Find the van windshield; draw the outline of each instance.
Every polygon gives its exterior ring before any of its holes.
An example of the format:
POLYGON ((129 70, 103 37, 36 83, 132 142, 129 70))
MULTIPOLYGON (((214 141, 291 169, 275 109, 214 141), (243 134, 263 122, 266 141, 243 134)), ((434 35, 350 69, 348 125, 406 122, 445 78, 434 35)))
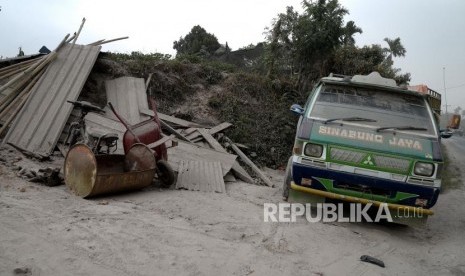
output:
POLYGON ((362 125, 369 125, 377 128, 398 130, 402 131, 415 132, 415 128, 423 130, 418 133, 436 135, 432 119, 428 110, 424 98, 418 96, 373 89, 348 87, 344 86, 330 85, 323 85, 320 90, 314 105, 309 116, 313 118, 328 120, 339 118, 366 118, 371 120, 360 120, 355 123, 362 125))

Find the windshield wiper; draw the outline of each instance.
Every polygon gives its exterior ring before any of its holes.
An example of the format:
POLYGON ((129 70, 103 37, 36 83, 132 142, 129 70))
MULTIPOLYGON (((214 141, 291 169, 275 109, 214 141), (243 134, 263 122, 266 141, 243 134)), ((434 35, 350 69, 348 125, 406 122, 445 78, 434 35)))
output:
POLYGON ((377 122, 376 120, 367 118, 355 117, 348 117, 344 118, 337 118, 329 119, 323 122, 325 124, 335 121, 339 120, 342 121, 355 121, 372 122, 377 122))
POLYGON ((426 131, 429 129, 425 128, 409 126, 393 126, 391 127, 381 127, 376 129, 376 133, 377 132, 385 130, 405 130, 422 131, 426 131))

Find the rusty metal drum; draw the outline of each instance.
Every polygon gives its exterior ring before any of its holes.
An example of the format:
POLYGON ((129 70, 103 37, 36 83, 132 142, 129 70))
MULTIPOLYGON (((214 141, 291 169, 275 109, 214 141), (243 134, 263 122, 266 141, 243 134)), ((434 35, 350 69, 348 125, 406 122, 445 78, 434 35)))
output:
POLYGON ((95 155, 87 145, 83 144, 75 144, 69 151, 65 159, 64 169, 65 183, 72 192, 79 196, 86 198, 101 195, 141 189, 150 185, 154 177, 156 169, 156 162, 152 151, 145 144, 134 144, 129 150, 126 155, 95 155))

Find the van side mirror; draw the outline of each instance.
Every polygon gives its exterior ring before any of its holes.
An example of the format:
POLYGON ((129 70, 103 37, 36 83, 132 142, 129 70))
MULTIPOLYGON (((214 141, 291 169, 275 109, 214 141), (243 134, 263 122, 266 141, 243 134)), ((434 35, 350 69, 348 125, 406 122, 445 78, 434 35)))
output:
POLYGON ((305 110, 298 104, 293 104, 290 109, 291 111, 297 115, 303 115, 303 114, 305 110))
POLYGON ((443 129, 441 130, 440 131, 440 137, 445 139, 449 138, 453 135, 452 131, 451 131, 447 129, 443 129))

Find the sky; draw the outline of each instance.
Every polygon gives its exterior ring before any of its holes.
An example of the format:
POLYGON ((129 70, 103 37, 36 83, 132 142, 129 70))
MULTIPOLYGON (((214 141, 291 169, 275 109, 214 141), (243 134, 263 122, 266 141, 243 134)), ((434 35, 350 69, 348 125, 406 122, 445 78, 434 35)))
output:
MULTIPOLYGON (((34 54, 44 45, 53 50, 66 34, 77 32, 83 17, 87 19, 77 43, 85 44, 91 43, 101 39, 110 39, 129 35, 129 39, 103 45, 103 51, 130 53, 134 51, 140 51, 145 53, 156 52, 175 55, 172 42, 189 33, 193 26, 199 25, 217 37, 220 43, 227 43, 233 50, 263 41, 265 28, 271 26, 272 19, 279 13, 284 12, 287 6, 293 6, 297 11, 302 11, 301 0, 162 0, 135 0, 130 1, 110 0, 0 0, 0 56, 9 57, 17 55, 20 45, 26 54, 34 54)), ((400 37, 407 52, 405 58, 394 58, 394 65, 412 76, 411 84, 425 84, 443 95, 443 105, 447 101, 449 113, 458 106, 465 108, 465 30, 465 0, 339 0, 342 6, 348 9, 350 13, 345 20, 353 20, 364 32, 355 36, 357 46, 377 44, 387 47, 383 39, 400 37)))

